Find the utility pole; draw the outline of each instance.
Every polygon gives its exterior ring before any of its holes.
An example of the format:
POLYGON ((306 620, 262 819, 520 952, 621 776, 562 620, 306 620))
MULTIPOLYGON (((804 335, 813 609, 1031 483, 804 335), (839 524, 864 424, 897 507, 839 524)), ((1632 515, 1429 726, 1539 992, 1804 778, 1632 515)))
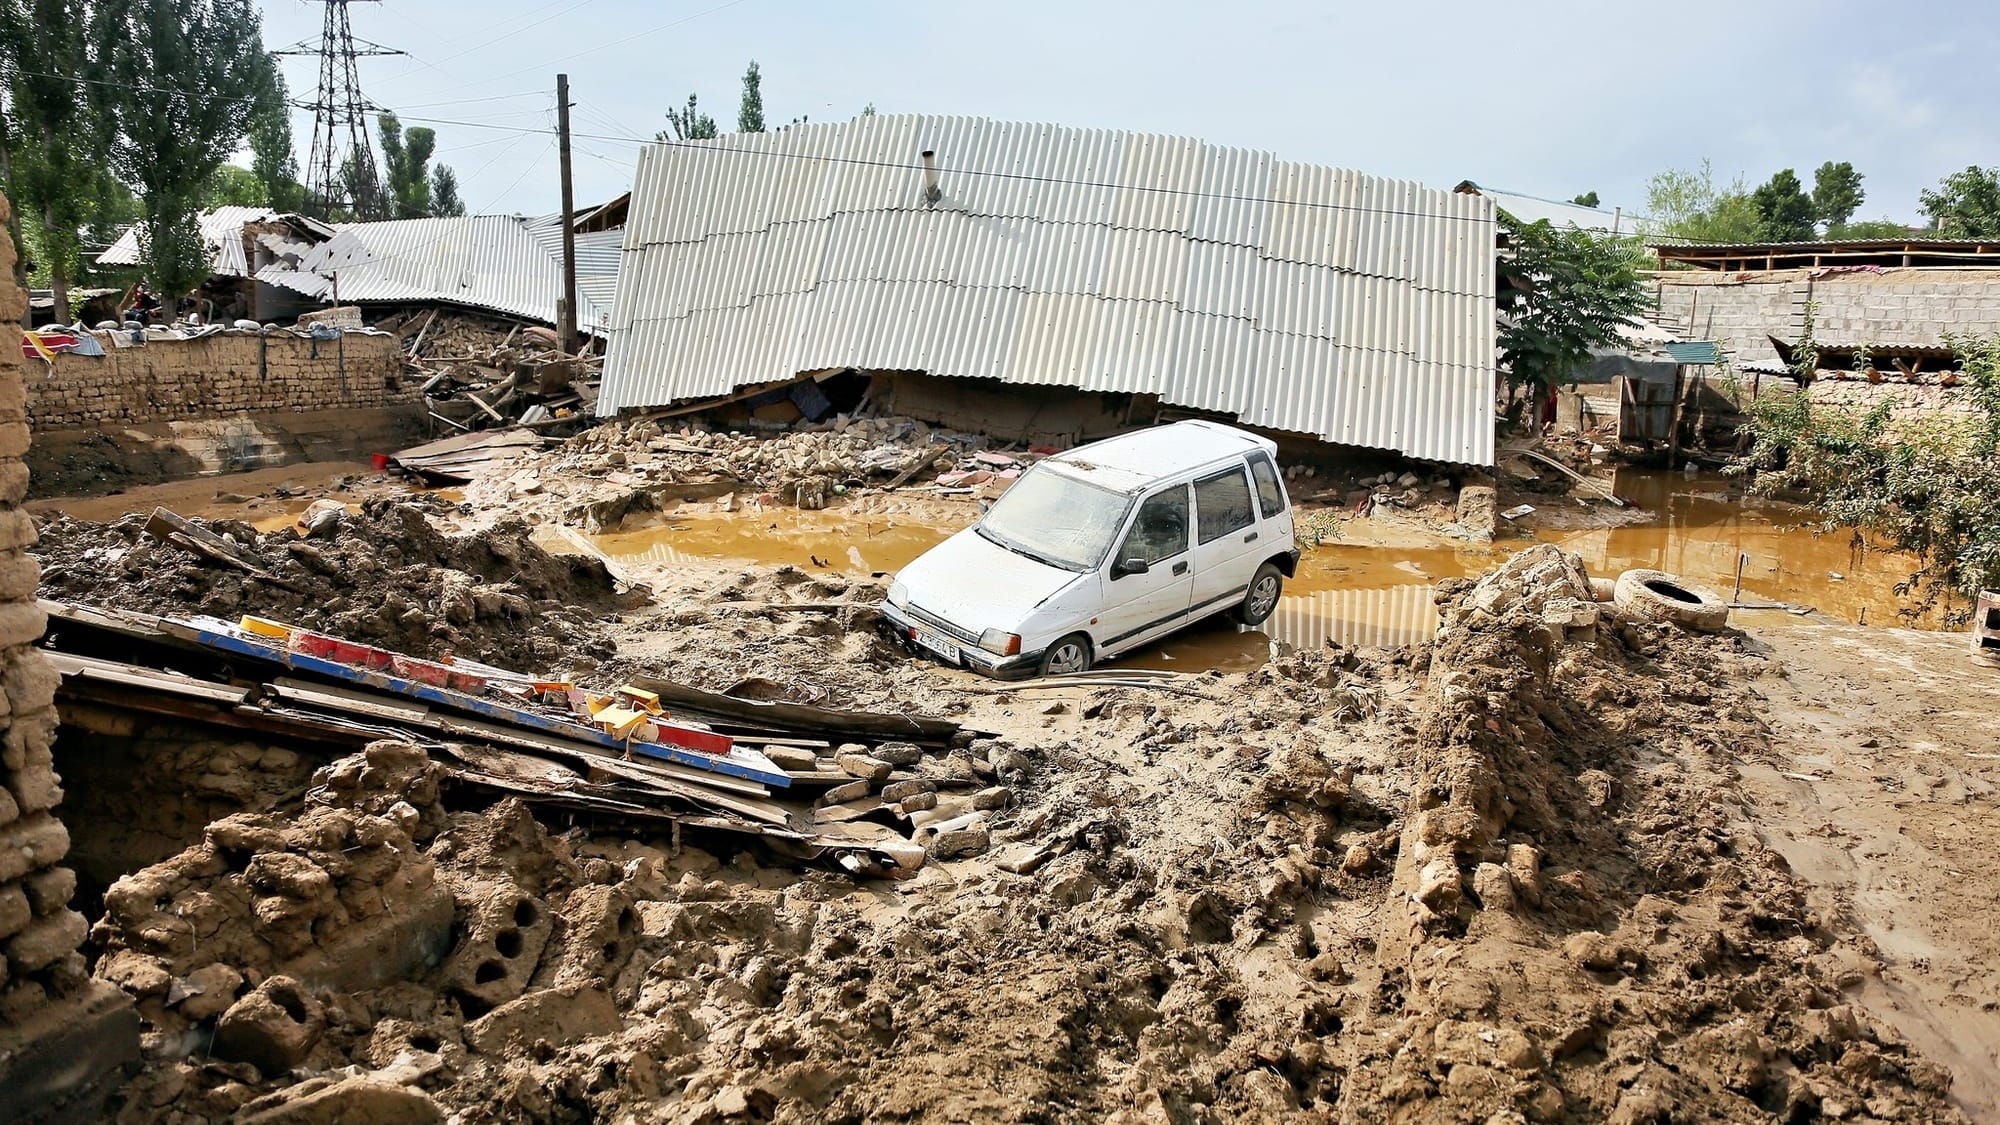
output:
POLYGON ((567 355, 576 355, 578 347, 574 213, 569 112, 570 104, 567 74, 558 74, 557 81, 559 153, 561 182, 563 279, 562 299, 558 312, 559 320, 558 329, 560 349, 567 355))

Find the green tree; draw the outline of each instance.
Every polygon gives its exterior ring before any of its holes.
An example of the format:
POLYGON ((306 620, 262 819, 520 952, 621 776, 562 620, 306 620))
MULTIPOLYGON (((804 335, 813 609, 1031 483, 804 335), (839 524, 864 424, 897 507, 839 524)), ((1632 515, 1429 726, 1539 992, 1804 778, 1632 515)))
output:
POLYGON ((1964 170, 1944 177, 1936 189, 1926 189, 1920 192, 1920 205, 1940 234, 1959 239, 2000 238, 2000 167, 1984 168, 1970 166, 1964 170))
POLYGON ((82 259, 84 230, 94 222, 94 203, 105 194, 106 165, 112 137, 100 62, 86 34, 91 12, 84 0, 9 0, 0 6, 0 61, 5 63, 6 188, 16 207, 12 227, 23 269, 31 246, 40 251, 33 256, 54 290, 59 308, 66 307, 70 283, 88 267, 82 259), (24 237, 23 224, 34 227, 32 239, 24 237))
POLYGON ((384 165, 386 170, 385 218, 404 219, 428 217, 434 213, 432 207, 430 162, 435 150, 435 131, 425 127, 414 127, 404 131, 394 113, 384 112, 379 115, 378 124, 384 165))
POLYGON ((1760 238, 1758 213, 1741 179, 1719 189, 1715 184, 1711 162, 1704 161, 1698 170, 1666 170, 1652 177, 1648 183, 1648 211, 1655 223, 1661 241, 1728 243, 1754 242, 1760 238))
POLYGON ((270 204, 266 184, 252 171, 230 162, 218 166, 203 187, 200 208, 205 211, 225 206, 241 206, 264 207, 270 204))
POLYGON ((1600 200, 1598 193, 1593 190, 1575 196, 1571 202, 1579 206, 1596 209, 1600 206, 1600 200))
POLYGON ((737 131, 743 133, 761 133, 766 130, 763 101, 761 91, 761 75, 759 65, 753 60, 749 64, 742 79, 742 91, 737 122, 737 131))
POLYGON ((298 179, 298 168, 294 153, 288 94, 283 74, 267 54, 260 75, 250 128, 250 146, 254 157, 250 168, 264 187, 265 203, 276 211, 301 212, 307 205, 305 189, 298 179))
POLYGON ((1812 197, 1816 218, 1830 230, 1845 226, 1867 197, 1862 185, 1863 176, 1855 170, 1850 162, 1828 162, 1823 163, 1815 170, 1812 197))
POLYGON ((1538 398, 1552 387, 1573 382, 1579 369, 1588 362, 1591 348, 1618 342, 1621 328, 1646 308, 1645 288, 1638 274, 1639 249, 1632 240, 1603 238, 1571 227, 1558 228, 1545 219, 1528 225, 1503 210, 1498 213, 1499 225, 1507 237, 1510 254, 1500 267, 1513 298, 1497 338, 1510 387, 1526 387, 1538 398))
POLYGON ((671 129, 660 131, 655 138, 662 141, 713 139, 720 134, 714 119, 698 110, 697 96, 691 93, 684 108, 669 108, 666 113, 671 129))
POLYGON ((466 214, 466 208, 460 196, 455 172, 450 166, 440 164, 433 170, 431 189, 432 214, 439 217, 459 217, 466 214))
POLYGON ((118 136, 111 150, 113 167, 137 189, 144 211, 139 230, 148 275, 166 298, 185 294, 206 277, 209 263, 195 223, 203 189, 217 168, 244 140, 267 60, 262 46, 260 17, 249 0, 129 0, 100 7, 92 29, 115 106, 118 136))
POLYGON ((1753 489, 1761 494, 1804 493, 1821 509, 1827 530, 1844 529, 1913 554, 1919 566, 1897 590, 1912 600, 1904 612, 1915 616, 1943 606, 1947 625, 1964 620, 1964 603, 1983 589, 2000 588, 2000 522, 1992 518, 2000 493, 2000 337, 1946 337, 1957 354, 1965 412, 1941 411, 1897 417, 1889 400, 1864 413, 1844 406, 1815 405, 1807 394, 1765 395, 1753 408, 1751 426, 1756 443, 1733 469, 1755 473, 1753 489))
POLYGON ((1845 222, 1829 227, 1827 237, 1833 239, 1907 239, 1913 234, 1909 225, 1900 221, 1884 218, 1880 219, 1845 222))
POLYGON ((1779 171, 1752 193, 1752 201, 1758 216, 1760 239, 1771 242, 1811 241, 1816 235, 1814 201, 1805 192, 1794 170, 1787 168, 1779 171))

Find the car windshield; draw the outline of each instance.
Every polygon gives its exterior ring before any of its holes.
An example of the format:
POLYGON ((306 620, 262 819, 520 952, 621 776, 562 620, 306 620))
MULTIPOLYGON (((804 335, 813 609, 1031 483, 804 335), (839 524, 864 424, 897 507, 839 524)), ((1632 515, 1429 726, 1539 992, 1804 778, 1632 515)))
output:
POLYGON ((979 534, 1003 548, 1055 567, 1075 571, 1095 569, 1107 555, 1123 523, 1132 498, 1081 481, 1046 466, 1036 466, 1014 483, 993 506, 978 526, 979 534))

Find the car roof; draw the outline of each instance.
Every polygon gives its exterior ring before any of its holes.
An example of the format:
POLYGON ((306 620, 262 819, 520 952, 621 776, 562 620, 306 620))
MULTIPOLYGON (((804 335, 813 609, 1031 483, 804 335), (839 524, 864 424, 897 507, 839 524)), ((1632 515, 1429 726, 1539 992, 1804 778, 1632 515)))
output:
POLYGON ((1190 420, 1129 433, 1078 447, 1050 457, 1044 461, 1067 474, 1120 493, 1135 492, 1160 479, 1195 470, 1231 456, 1240 457, 1255 449, 1275 452, 1275 442, 1239 429, 1206 420, 1190 420))

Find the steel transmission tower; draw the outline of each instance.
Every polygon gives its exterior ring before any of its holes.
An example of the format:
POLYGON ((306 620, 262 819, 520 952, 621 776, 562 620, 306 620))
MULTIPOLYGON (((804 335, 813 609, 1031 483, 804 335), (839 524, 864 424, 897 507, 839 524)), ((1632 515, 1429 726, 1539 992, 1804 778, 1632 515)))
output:
POLYGON ((318 57, 319 74, 315 100, 293 104, 314 112, 314 134, 304 182, 311 205, 329 216, 343 211, 354 217, 377 217, 381 193, 368 125, 368 115, 381 109, 362 94, 357 69, 358 57, 401 55, 405 52, 355 38, 351 32, 348 0, 306 0, 324 4, 323 34, 316 45, 309 40, 274 54, 318 57))

